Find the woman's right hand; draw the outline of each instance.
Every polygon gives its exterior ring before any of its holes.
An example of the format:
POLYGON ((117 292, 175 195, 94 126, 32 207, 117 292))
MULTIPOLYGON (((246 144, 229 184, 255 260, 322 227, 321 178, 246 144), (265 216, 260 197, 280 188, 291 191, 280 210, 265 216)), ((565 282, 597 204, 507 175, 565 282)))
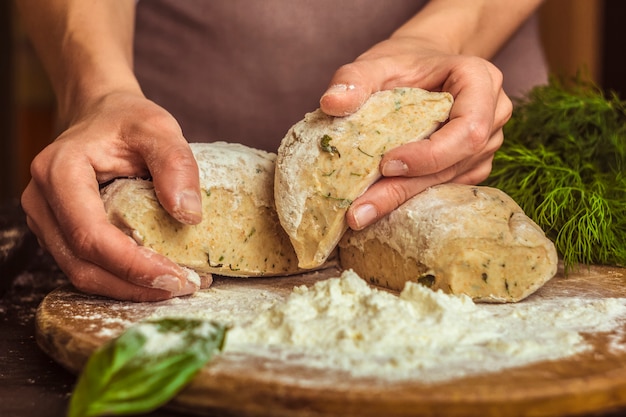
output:
POLYGON ((192 293, 199 288, 188 279, 188 271, 147 248, 139 246, 130 238, 108 222, 99 191, 99 185, 118 177, 152 177, 158 199, 166 210, 179 221, 186 224, 198 224, 201 220, 201 206, 198 170, 195 160, 176 120, 165 110, 136 92, 117 91, 106 95, 83 107, 70 123, 69 128, 35 158, 31 166, 32 179, 22 195, 22 205, 27 215, 27 222, 42 246, 49 251, 74 285, 82 291, 123 300, 143 301, 167 299, 173 296, 192 293))

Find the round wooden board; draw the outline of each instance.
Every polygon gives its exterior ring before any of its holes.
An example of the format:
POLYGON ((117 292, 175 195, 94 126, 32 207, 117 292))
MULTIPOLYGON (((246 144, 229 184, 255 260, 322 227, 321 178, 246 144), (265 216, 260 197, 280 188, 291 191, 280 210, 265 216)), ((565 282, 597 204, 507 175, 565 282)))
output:
MULTIPOLYGON (((528 366, 437 383, 423 383, 418 380, 400 382, 381 379, 360 379, 339 371, 315 369, 289 362, 289 357, 282 361, 231 353, 221 354, 202 370, 189 386, 172 401, 170 406, 196 415, 245 416, 360 416, 558 416, 605 412, 626 406, 626 352, 609 350, 609 338, 622 337, 623 328, 612 334, 601 333, 584 335, 594 346, 594 351, 557 361, 543 362, 528 366)), ((70 287, 63 287, 49 294, 40 305, 37 315, 37 340, 44 351, 73 372, 79 372, 90 354, 97 348, 132 324, 150 316, 178 315, 183 309, 196 308, 219 312, 245 312, 258 303, 268 303, 287 296, 295 285, 310 285, 319 280, 340 274, 335 268, 294 277, 250 279, 232 278, 216 278, 212 287, 198 296, 157 303, 131 303, 114 301, 77 292, 70 287)), ((562 271, 532 297, 546 298, 563 297, 603 298, 626 297, 626 269, 593 266, 571 273, 565 278, 562 271)))

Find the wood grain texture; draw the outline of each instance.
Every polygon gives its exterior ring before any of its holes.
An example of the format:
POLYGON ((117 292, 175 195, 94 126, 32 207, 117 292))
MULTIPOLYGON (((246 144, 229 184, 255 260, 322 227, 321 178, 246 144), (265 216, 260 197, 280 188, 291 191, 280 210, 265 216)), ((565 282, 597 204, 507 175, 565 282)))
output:
MULTIPOLYGON (((288 360, 278 361, 231 353, 222 354, 204 368, 191 384, 170 403, 170 407, 198 415, 327 417, 338 416, 560 416, 606 412, 626 405, 626 352, 609 350, 609 339, 617 334, 595 333, 584 335, 594 346, 594 350, 561 360, 540 362, 533 365, 437 383, 421 383, 417 380, 401 382, 369 378, 357 378, 339 371, 314 369, 296 365, 288 360)), ((73 372, 79 372, 91 352, 128 326, 154 314, 180 313, 181 306, 198 303, 197 308, 217 309, 221 306, 245 311, 256 303, 286 296, 295 285, 310 285, 320 279, 338 275, 337 270, 332 269, 294 277, 251 279, 217 278, 209 291, 212 296, 157 303, 135 303, 119 302, 79 293, 69 287, 64 287, 48 295, 39 308, 37 316, 37 340, 44 351, 73 372)), ((609 298, 626 296, 626 269, 593 266, 572 272, 565 278, 562 271, 532 297, 552 298, 557 297, 609 298)))

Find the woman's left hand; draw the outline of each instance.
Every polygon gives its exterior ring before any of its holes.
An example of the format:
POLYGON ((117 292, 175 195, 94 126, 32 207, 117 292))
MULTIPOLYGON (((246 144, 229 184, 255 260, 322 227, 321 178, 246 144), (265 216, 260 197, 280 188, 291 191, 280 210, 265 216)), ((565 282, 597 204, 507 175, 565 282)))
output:
POLYGON ((450 113, 449 121, 426 140, 409 143, 387 152, 380 163, 380 171, 383 177, 352 203, 347 215, 347 222, 352 229, 359 230, 375 222, 409 199, 430 186, 448 182, 476 184, 486 179, 490 173, 494 154, 503 142, 503 127, 512 114, 512 103, 502 88, 502 74, 495 66, 485 59, 446 52, 432 44, 407 37, 398 37, 387 40, 376 45, 352 63, 343 66, 335 74, 326 93, 320 98, 321 109, 329 115, 344 116, 357 110, 372 93, 397 87, 417 87, 431 91, 446 91, 452 94, 455 100, 450 113))

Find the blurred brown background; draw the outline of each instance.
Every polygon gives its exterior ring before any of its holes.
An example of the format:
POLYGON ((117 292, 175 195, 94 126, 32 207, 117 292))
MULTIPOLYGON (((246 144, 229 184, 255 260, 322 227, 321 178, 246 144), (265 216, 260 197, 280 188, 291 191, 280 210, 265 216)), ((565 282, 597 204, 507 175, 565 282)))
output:
MULTIPOLYGON (((29 165, 31 160, 54 136, 54 98, 49 86, 46 76, 23 33, 10 1, 0 1, 0 83, 0 201, 19 196, 29 180, 29 165)), ((626 24, 626 3, 622 0, 546 0, 541 11, 542 34, 547 58, 553 73, 561 75, 572 75, 583 69, 593 81, 605 88, 618 92, 622 98, 626 98, 626 55, 624 45, 626 41, 626 32, 622 26, 626 24)))

